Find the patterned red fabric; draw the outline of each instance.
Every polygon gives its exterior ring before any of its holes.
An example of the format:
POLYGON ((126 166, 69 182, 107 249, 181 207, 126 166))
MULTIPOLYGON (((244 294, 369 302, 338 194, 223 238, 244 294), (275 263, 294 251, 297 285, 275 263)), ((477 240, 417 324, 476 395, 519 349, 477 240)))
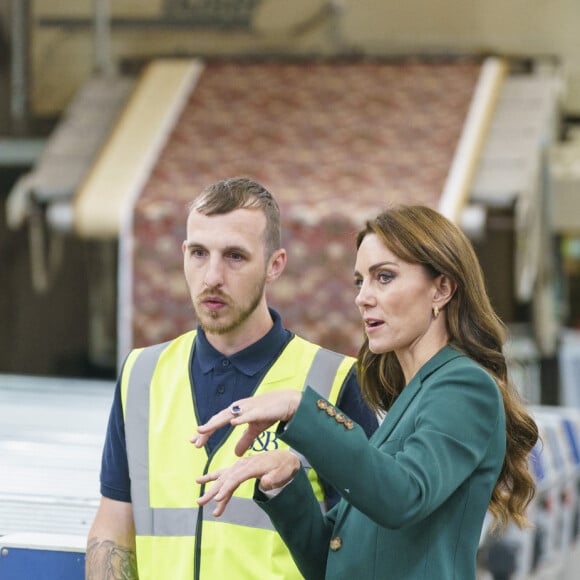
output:
POLYGON ((479 61, 354 62, 334 63, 208 62, 136 204, 134 216, 134 251, 131 264, 124 266, 133 268, 132 315, 133 347, 166 340, 193 327, 195 322, 182 271, 181 241, 185 238, 186 204, 208 183, 234 176, 250 176, 265 185, 279 201, 289 263, 283 277, 269 288, 270 303, 281 312, 285 324, 296 332, 327 347, 355 354, 362 336, 359 318, 353 302, 355 294, 352 278, 355 234, 366 219, 394 202, 421 203, 437 207, 480 71, 479 61))

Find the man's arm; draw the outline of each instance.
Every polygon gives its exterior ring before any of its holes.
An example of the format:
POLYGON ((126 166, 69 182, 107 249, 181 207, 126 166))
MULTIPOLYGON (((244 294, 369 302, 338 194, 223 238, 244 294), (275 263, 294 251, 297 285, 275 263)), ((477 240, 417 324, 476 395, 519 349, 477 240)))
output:
POLYGON ((138 579, 135 548, 135 533, 131 503, 118 501, 102 497, 95 519, 88 535, 86 554, 86 580, 134 580, 138 579))

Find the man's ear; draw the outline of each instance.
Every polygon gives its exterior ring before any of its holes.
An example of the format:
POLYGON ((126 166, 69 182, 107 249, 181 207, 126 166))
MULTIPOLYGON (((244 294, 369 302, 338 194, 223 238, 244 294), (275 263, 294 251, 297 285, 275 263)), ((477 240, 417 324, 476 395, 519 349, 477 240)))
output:
POLYGON ((435 288, 434 303, 441 309, 451 300, 456 290, 457 286, 454 280, 443 274, 438 275, 434 280, 435 288))
POLYGON ((267 282, 271 282, 275 280, 280 276, 284 269, 286 264, 287 258, 286 249, 281 248, 276 250, 269 259, 267 268, 266 277, 267 282))

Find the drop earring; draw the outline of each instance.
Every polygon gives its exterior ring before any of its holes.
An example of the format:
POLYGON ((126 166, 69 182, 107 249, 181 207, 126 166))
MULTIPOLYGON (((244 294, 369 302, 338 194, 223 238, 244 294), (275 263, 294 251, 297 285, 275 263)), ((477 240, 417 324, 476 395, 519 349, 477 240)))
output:
POLYGON ((434 305, 432 311, 433 309, 433 314, 434 318, 437 318, 439 316, 440 310, 438 306, 436 305, 434 305))

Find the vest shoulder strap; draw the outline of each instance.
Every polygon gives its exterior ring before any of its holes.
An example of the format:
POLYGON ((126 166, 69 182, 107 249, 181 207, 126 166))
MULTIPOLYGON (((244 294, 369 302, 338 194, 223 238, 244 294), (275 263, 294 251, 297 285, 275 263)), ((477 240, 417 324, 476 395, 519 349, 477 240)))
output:
POLYGON ((316 353, 315 357, 307 375, 304 387, 309 386, 315 390, 326 399, 332 399, 337 400, 346 376, 354 364, 356 359, 335 352, 325 348, 321 347, 316 353))
POLYGON ((337 402, 346 379, 356 363, 356 358, 339 353, 320 346, 300 337, 295 336, 290 342, 280 357, 290 362, 295 370, 297 364, 308 368, 303 385, 303 389, 309 386, 319 394, 333 403, 337 402))

